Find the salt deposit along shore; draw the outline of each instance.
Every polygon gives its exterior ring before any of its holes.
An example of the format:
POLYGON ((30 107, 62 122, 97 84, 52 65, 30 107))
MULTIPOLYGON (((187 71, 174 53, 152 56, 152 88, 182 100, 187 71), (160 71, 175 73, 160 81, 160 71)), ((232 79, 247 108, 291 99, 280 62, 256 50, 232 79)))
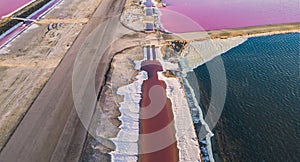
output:
POLYGON ((124 96, 124 101, 120 103, 119 112, 120 110, 121 115, 118 119, 121 121, 120 130, 116 138, 110 138, 115 143, 116 147, 115 151, 111 152, 112 157, 112 161, 138 161, 138 149, 139 127, 139 116, 140 106, 139 106, 141 98, 141 87, 144 80, 147 80, 147 74, 145 71, 141 71, 136 77, 136 81, 128 85, 119 88, 117 92, 118 95, 124 96))
MULTIPOLYGON (((201 161, 199 146, 193 123, 188 104, 182 81, 180 77, 166 77, 161 71, 158 76, 160 80, 162 80, 166 83, 167 87, 167 95, 170 99, 172 104, 172 108, 174 116, 175 127, 176 133, 177 146, 179 149, 179 161, 201 161)), ((178 71, 180 69, 177 63, 172 63, 164 60, 161 52, 161 48, 159 48, 158 52, 158 58, 162 63, 164 70, 178 71)))
MULTIPOLYGON (((203 117, 201 107, 200 108, 194 93, 193 88, 189 83, 185 75, 192 70, 197 67, 201 65, 235 47, 241 44, 246 41, 248 37, 274 34, 295 32, 299 31, 299 23, 292 23, 290 24, 271 25, 267 26, 253 27, 237 29, 233 29, 218 31, 198 32, 190 33, 170 34, 178 38, 178 40, 188 41, 188 43, 178 52, 178 56, 171 54, 170 59, 175 56, 180 64, 180 70, 183 74, 183 81, 186 93, 191 98, 189 100, 190 104, 185 106, 190 108, 192 114, 187 114, 195 117, 192 122, 196 122, 200 120, 201 124, 203 125, 207 132, 205 139, 206 141, 206 150, 203 151, 208 151, 208 158, 204 157, 206 161, 214 161, 212 149, 211 138, 213 136, 211 123, 207 124, 203 117), (197 109, 194 113, 192 109, 197 109)), ((124 23, 130 25, 129 21, 139 25, 134 26, 130 28, 136 27, 135 30, 141 30, 142 28, 143 12, 130 12, 130 10, 135 10, 139 9, 138 7, 130 6, 125 15, 123 15, 124 23), (128 20, 133 14, 138 19, 132 20, 128 20)), ((172 88, 176 90, 179 86, 171 85, 177 88, 172 88)), ((169 55, 167 51, 165 51, 165 55, 169 55)), ((158 13, 158 22, 160 13, 158 13)), ((156 26, 164 26, 162 24, 156 26)), ((160 12, 157 9, 156 12, 160 12)), ((169 95, 172 93, 168 93, 169 95)), ((175 127, 177 128, 175 123, 175 127)))
MULTIPOLYGON (((244 42, 249 36, 260 35, 267 35, 275 33, 300 31, 299 24, 279 25, 273 28, 271 32, 267 29, 256 31, 255 27, 241 34, 239 30, 233 35, 228 35, 226 31, 216 32, 199 33, 168 34, 157 31, 153 33, 137 32, 130 35, 125 35, 126 40, 116 45, 120 48, 114 55, 113 61, 101 62, 101 66, 110 67, 108 71, 99 68, 105 76, 105 81, 98 84, 102 86, 98 103, 102 107, 94 112, 100 117, 95 121, 96 125, 90 127, 96 131, 97 137, 88 137, 82 156, 83 160, 110 161, 119 159, 137 161, 137 147, 136 143, 137 135, 136 118, 139 118, 137 103, 140 99, 140 85, 143 80, 147 79, 145 73, 139 70, 139 60, 143 60, 142 46, 153 44, 162 47, 157 50, 159 60, 163 67, 165 72, 158 74, 159 78, 165 82, 167 95, 173 105, 172 109, 174 116, 177 144, 179 151, 179 157, 181 161, 197 161, 201 160, 198 141, 193 124, 196 120, 191 104, 197 105, 197 103, 190 103, 189 96, 184 88, 185 79, 178 75, 173 75, 188 72, 194 68, 244 42), (187 41, 178 52, 171 48, 172 54, 168 58, 163 48, 177 42, 179 40, 187 41), (123 138, 128 135, 133 138, 123 138), (126 46, 126 50, 124 44, 132 44, 126 46), (90 156, 85 159, 85 155, 90 156), (172 75, 168 75, 169 71, 172 75)), ((69 60, 61 62, 67 52, 71 50, 70 56, 77 53, 70 49, 76 49, 73 44, 84 27, 85 23, 89 20, 96 25, 95 19, 102 19, 105 14, 101 12, 92 19, 92 14, 99 4, 109 4, 108 1, 94 0, 81 1, 77 0, 63 0, 65 1, 47 14, 44 19, 52 20, 47 23, 32 26, 0 51, 0 76, 6 79, 0 79, 0 100, 2 104, 0 108, 1 115, 0 120, 0 147, 2 148, 15 130, 21 120, 46 84, 50 82, 54 89, 51 95, 63 97, 59 99, 54 97, 49 99, 47 95, 40 97, 47 101, 51 100, 53 103, 39 107, 39 111, 49 107, 53 108, 57 101, 66 115, 50 114, 60 120, 69 120, 67 112, 72 110, 72 99, 64 97, 72 95, 71 90, 65 90, 70 84, 65 80, 56 80, 56 84, 48 80, 58 68, 71 69, 64 64, 72 64, 69 60), (56 20, 69 19, 67 23, 56 20), (83 20, 81 23, 72 20, 83 20), (58 84, 61 88, 55 88, 58 84)), ((128 14, 120 18, 123 25, 135 31, 144 31, 143 22, 145 11, 139 4, 138 0, 127 0, 124 12, 128 14), (134 20, 136 24, 132 28, 128 27, 134 20), (135 13, 126 9, 135 9, 135 13), (140 27, 135 30, 135 26, 140 27)), ((110 13, 115 13, 115 9, 119 10, 124 6, 118 5, 118 1, 113 1, 113 6, 110 13)), ((39 140, 41 145, 43 136, 38 133, 29 137, 39 140)), ((36 153, 32 158, 38 157, 40 149, 35 149, 30 155, 36 153)), ((70 70, 65 73, 61 72, 59 76, 69 76, 70 70)), ((70 141, 67 135, 60 139, 60 141, 70 141)), ((48 148, 56 147, 49 140, 45 140, 53 146, 43 145, 48 148)), ((65 127, 53 122, 56 128, 65 127)), ((17 143, 16 147, 28 145, 17 143)), ((71 130, 72 124, 65 126, 71 130)), ((44 118, 48 118, 49 114, 45 114, 44 118)), ((102 7, 103 12, 108 7, 102 7)), ((61 150, 55 150, 58 155, 61 150)), ((74 111, 73 118, 77 115, 74 111)), ((79 41, 85 38, 81 36, 79 41)), ((72 131, 77 132, 74 127, 72 131)), ((91 25, 90 29, 95 26, 91 25)))
MULTIPOLYGON (((181 80, 180 77, 166 77, 164 73, 160 71, 159 75, 159 79, 164 81, 167 86, 167 97, 171 100, 176 132, 177 147, 179 148, 179 153, 180 161, 197 161, 201 159, 197 135, 195 134, 194 123, 200 121, 206 128, 207 133, 206 138, 210 161, 214 161, 212 154, 210 139, 213 135, 210 129, 203 118, 201 109, 198 105, 191 87, 188 82, 188 81, 184 76, 181 80), (189 90, 190 94, 187 94, 186 88, 190 88, 189 90), (197 109, 197 111, 193 111, 193 107, 197 109)), ((116 150, 111 153, 113 159, 127 158, 132 159, 136 159, 137 143, 138 132, 136 128, 139 115, 138 113, 138 104, 141 99, 141 92, 140 90, 142 82, 147 78, 145 73, 141 72, 136 77, 136 81, 128 85, 119 88, 118 93, 120 95, 124 95, 124 100, 120 104, 121 117, 118 117, 121 121, 120 131, 117 137, 110 139, 116 143, 116 150), (129 134, 129 129, 132 138, 125 138, 124 134, 129 134), (126 153, 122 148, 126 147, 126 143, 128 143, 126 153)), ((167 61, 164 59, 160 48, 156 50, 157 58, 162 64, 164 71, 180 71, 184 74, 203 63, 237 46, 246 40, 246 38, 234 38, 226 41, 222 40, 206 41, 191 44, 195 47, 185 48, 183 57, 178 59, 180 68, 177 63, 172 63, 171 58, 167 61), (199 54, 197 50, 204 51, 205 48, 206 50, 203 54, 199 54), (210 47, 209 49, 205 47, 210 47)), ((135 61, 135 69, 139 71, 141 67, 141 62, 146 59, 147 55, 144 55, 144 59, 140 61, 135 61)))
MULTIPOLYGON (((119 96, 122 95, 124 99, 120 104, 120 109, 121 115, 119 118, 122 124, 119 126, 120 130, 118 134, 115 138, 109 139, 114 142, 116 146, 116 149, 110 153, 113 160, 119 160, 124 161, 128 160, 135 161, 137 160, 138 152, 138 141, 139 131, 138 127, 139 115, 139 103, 141 99, 141 90, 142 82, 147 79, 147 73, 141 70, 136 77, 136 80, 132 83, 119 88, 117 92, 119 96)), ((158 74, 160 80, 165 82, 167 87, 166 88, 167 97, 170 99, 172 105, 172 109, 174 116, 174 122, 176 133, 175 135, 177 143, 177 147, 179 150, 179 161, 183 162, 188 161, 201 161, 199 147, 193 124, 184 90, 180 78, 172 77, 168 77, 164 76, 163 71, 158 74)), ((157 53, 158 53, 157 58, 161 63, 164 71, 169 70, 179 70, 178 64, 174 63, 166 62, 163 59, 159 49, 156 49, 157 53)), ((140 71, 141 66, 140 65, 142 61, 147 60, 145 58, 140 61, 135 61, 135 66, 136 70, 140 71)))

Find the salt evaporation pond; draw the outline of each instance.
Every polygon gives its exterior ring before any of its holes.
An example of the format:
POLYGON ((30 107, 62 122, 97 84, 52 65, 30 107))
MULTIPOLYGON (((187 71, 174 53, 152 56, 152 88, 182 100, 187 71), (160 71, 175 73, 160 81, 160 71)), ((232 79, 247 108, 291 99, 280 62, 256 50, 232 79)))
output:
POLYGON ((10 0, 1 0, 0 3, 0 19, 4 16, 8 15, 12 13, 23 6, 33 1, 36 1, 34 0, 12 0, 14 1, 10 0))
MULTIPOLYGON (((221 157, 227 161, 299 161, 300 157, 300 117, 300 33, 294 33, 250 38, 242 44, 232 49, 220 56, 223 59, 226 72, 227 82, 227 92, 225 105, 221 117, 213 131, 215 133, 213 150, 215 153, 215 160, 222 159, 217 157, 221 157)), ((200 104, 202 108, 207 109, 209 105, 211 93, 210 90, 211 85, 210 76, 206 65, 202 65, 195 69, 194 71, 198 79, 198 86, 194 86, 195 91, 200 91, 200 104)), ((212 60, 206 64, 212 64, 208 67, 215 67, 212 60)))
POLYGON ((198 23, 203 29, 201 30, 210 30, 234 28, 253 26, 257 26, 273 24, 280 24, 285 23, 300 22, 300 0, 227 0, 164 0, 167 4, 166 8, 159 9, 162 13, 161 21, 166 29, 171 32, 179 33, 184 32, 199 31, 198 23), (195 21, 195 24, 191 23, 191 20, 195 21), (183 18, 185 16, 191 19, 183 18))

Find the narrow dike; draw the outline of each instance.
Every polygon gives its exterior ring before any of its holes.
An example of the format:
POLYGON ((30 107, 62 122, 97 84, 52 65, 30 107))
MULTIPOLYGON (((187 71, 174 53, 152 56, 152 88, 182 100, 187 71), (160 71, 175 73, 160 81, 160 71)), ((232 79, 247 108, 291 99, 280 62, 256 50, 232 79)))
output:
POLYGON ((11 19, 11 17, 18 17, 25 18, 27 17, 51 1, 52 0, 38 0, 33 2, 19 11, 18 11, 7 18, 4 18, 0 23, 0 35, 4 33, 11 28, 18 24, 21 21, 17 20, 11 19))
POLYGON ((142 90, 142 96, 140 114, 140 121, 139 150, 139 154, 138 161, 141 162, 179 162, 179 153, 175 136, 174 117, 172 110, 172 106, 171 101, 167 98, 166 91, 166 85, 164 81, 159 80, 157 72, 163 70, 162 66, 159 61, 153 60, 147 60, 142 62, 142 66, 141 70, 145 70, 148 74, 148 80, 143 81, 142 90), (157 135, 148 135, 153 134, 160 131, 160 130, 164 130, 164 135, 160 136, 158 132, 157 135), (164 146, 164 142, 160 141, 169 141, 170 145, 164 146), (157 112, 157 114, 153 115, 152 112, 157 112), (162 87, 160 89, 154 88, 156 87, 162 87), (164 103, 161 108, 160 103, 164 103))
POLYGON ((45 14, 50 11, 54 7, 64 0, 39 0, 41 1, 36 1, 30 4, 19 11, 6 18, 0 22, 0 48, 4 47, 7 44, 24 31, 33 23, 31 20, 35 20, 39 19, 45 14), (28 21, 26 20, 22 21, 14 19, 12 19, 12 17, 15 17, 29 19, 32 19, 28 21))

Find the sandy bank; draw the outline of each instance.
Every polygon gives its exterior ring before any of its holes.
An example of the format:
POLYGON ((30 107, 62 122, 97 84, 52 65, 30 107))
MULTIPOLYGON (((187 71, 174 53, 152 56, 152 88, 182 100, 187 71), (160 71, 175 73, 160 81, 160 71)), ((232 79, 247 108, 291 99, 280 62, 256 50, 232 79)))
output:
POLYGON ((223 39, 241 36, 251 37, 256 36, 270 35, 277 34, 292 33, 296 32, 300 32, 300 22, 296 23, 278 24, 262 26, 257 26, 241 28, 232 29, 216 30, 209 31, 207 32, 209 36, 213 39, 218 38, 223 39))

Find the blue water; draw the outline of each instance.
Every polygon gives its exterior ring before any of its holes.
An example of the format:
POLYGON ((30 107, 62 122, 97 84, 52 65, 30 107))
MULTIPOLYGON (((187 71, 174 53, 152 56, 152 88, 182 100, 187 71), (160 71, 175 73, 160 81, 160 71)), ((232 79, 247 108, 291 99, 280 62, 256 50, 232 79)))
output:
MULTIPOLYGON (((215 134, 213 148, 216 157, 220 157, 224 161, 266 161, 270 162, 281 161, 289 161, 293 162, 300 161, 300 33, 295 34, 286 34, 258 37, 251 38, 239 46, 232 49, 220 56, 223 59, 227 78, 227 93, 225 105, 220 119, 217 125, 213 130, 215 134)), ((208 104, 210 100, 210 80, 208 71, 206 65, 202 65, 194 70, 197 76, 200 89, 200 104, 204 109, 208 109, 208 104)))

